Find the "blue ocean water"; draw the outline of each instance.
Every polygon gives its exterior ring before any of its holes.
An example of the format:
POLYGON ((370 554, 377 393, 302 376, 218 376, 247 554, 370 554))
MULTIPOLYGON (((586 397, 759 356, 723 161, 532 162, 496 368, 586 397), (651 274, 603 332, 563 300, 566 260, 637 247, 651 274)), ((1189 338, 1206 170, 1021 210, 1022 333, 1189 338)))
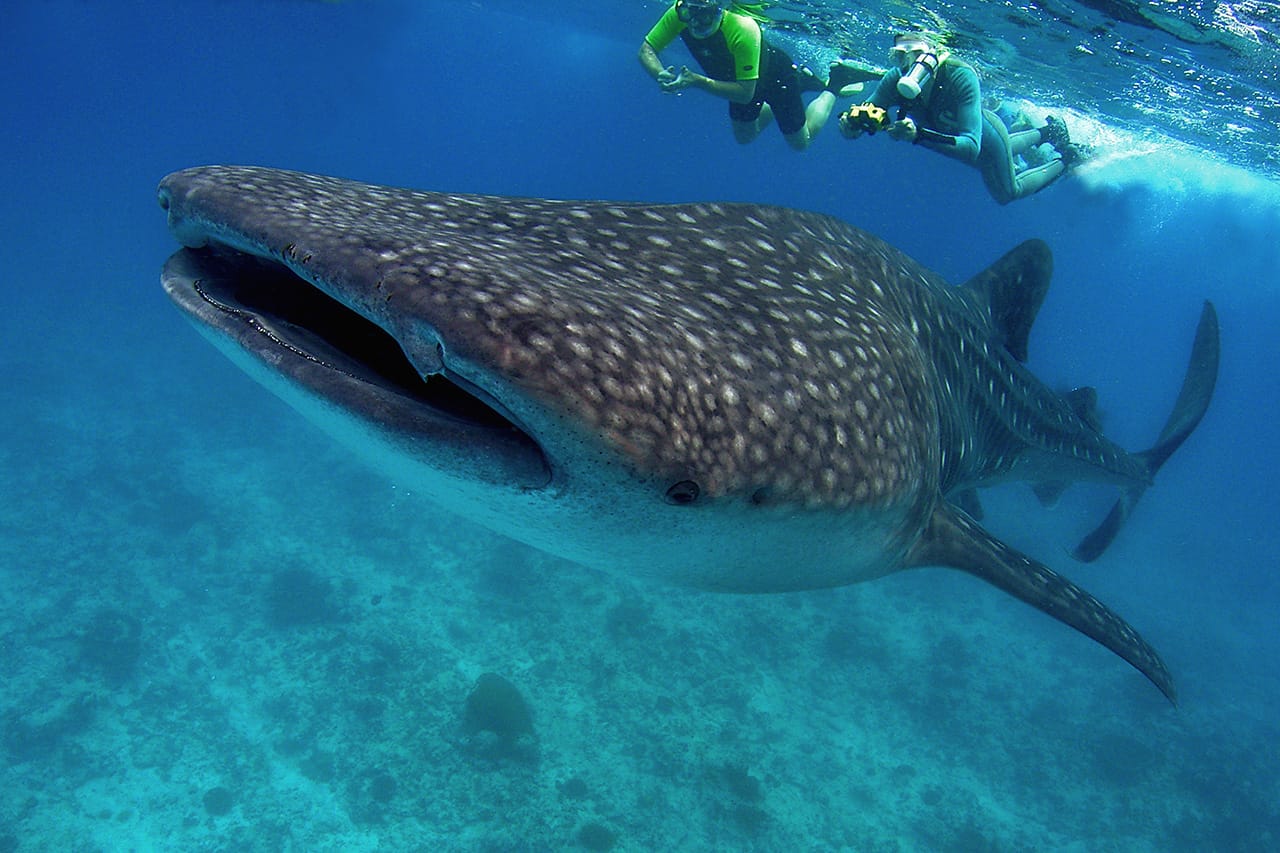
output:
MULTIPOLYGON (((1257 147, 1235 151, 1238 101, 1208 96, 1195 108, 1160 84, 1120 110, 1105 95, 1160 76, 1171 61, 1247 86, 1249 69, 1219 60, 1220 42, 1177 41, 1176 54, 1072 68, 1091 83, 1054 86, 1055 69, 1016 65, 1017 95, 1065 113, 1096 148, 1094 160, 1036 197, 999 208, 971 170, 878 137, 849 143, 829 128, 804 155, 790 152, 773 130, 749 147, 734 145, 720 104, 693 94, 663 97, 637 67, 633 54, 662 6, 650 3, 191 2, 102 4, 61 0, 10 4, 0 34, 0 277, 0 418, 0 851, 25 850, 1263 850, 1280 845, 1277 466, 1280 187, 1268 156, 1270 70, 1254 79, 1257 147), (1109 433, 1128 448, 1148 446, 1172 405, 1202 300, 1213 299, 1222 318, 1223 366, 1214 406, 1100 562, 1078 566, 1065 553, 1110 505, 1105 489, 1076 488, 1052 511, 1011 485, 984 494, 989 529, 1077 580, 1129 619, 1161 652, 1180 684, 1177 710, 1113 655, 1024 605, 958 573, 923 569, 844 589, 756 598, 665 589, 556 560, 471 526, 362 465, 210 349, 169 305, 158 285, 158 268, 174 247, 153 189, 167 171, 203 163, 253 163, 427 189, 572 198, 762 201, 830 213, 880 235, 953 281, 963 281, 1022 239, 1042 236, 1055 251, 1055 281, 1032 337, 1031 367, 1052 386, 1097 385, 1109 433), (504 755, 467 733, 467 695, 489 671, 515 684, 530 709, 534 736, 504 755), (1077 88, 1091 99, 1045 103, 1077 88)), ((812 33, 891 33, 901 5, 857 10, 852 31, 819 7, 812 33)), ((1016 28, 1021 56, 1047 56, 1073 32, 1047 20, 1016 28)), ((834 45, 795 36, 797 49, 822 60, 834 45)), ((972 29, 999 33, 999 19, 965 20, 972 29)))

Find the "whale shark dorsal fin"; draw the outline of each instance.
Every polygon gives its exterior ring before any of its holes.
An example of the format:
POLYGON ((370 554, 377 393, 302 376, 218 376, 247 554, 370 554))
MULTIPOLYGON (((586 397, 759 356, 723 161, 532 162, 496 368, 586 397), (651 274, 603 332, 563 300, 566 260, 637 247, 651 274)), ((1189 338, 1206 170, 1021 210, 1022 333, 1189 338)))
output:
POLYGON ((944 501, 936 507, 927 528, 905 563, 909 566, 943 566, 963 570, 1030 604, 1084 634, 1117 654, 1145 675, 1175 705, 1176 692, 1172 677, 1157 653, 1126 621, 1090 594, 1067 579, 995 538, 960 510, 944 501))
POLYGON ((948 499, 973 519, 981 521, 985 515, 980 497, 976 489, 970 488, 948 494, 948 499))
POLYGON ((994 330, 1007 351, 1020 362, 1026 362, 1028 355, 1028 340, 1031 328, 1047 293, 1053 265, 1051 250, 1043 240, 1029 239, 1011 250, 986 269, 969 280, 964 286, 988 313, 994 330))
POLYGON ((1080 386, 1063 394, 1063 398, 1077 416, 1092 428, 1100 432, 1102 431, 1102 419, 1098 405, 1098 397, 1096 388, 1089 386, 1080 386))
MULTIPOLYGON (((1063 393, 1063 399, 1077 417, 1095 431, 1102 433, 1102 421, 1098 406, 1096 389, 1089 386, 1082 386, 1063 393)), ((1041 505, 1047 507, 1055 507, 1062 495, 1070 485, 1069 480, 1053 480, 1033 483, 1032 489, 1041 505)))

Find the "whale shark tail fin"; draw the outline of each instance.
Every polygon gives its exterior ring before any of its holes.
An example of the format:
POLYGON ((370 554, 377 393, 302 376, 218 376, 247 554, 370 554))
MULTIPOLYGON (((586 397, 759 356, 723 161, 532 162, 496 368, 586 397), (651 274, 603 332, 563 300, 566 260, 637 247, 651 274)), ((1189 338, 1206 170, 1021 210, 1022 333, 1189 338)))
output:
MULTIPOLYGON (((1155 444, 1137 455, 1146 462, 1150 478, 1154 476, 1172 454, 1191 434, 1203 418, 1212 397, 1218 373, 1220 347, 1218 318, 1213 304, 1205 301, 1183 383, 1174 407, 1155 444)), ((1085 562, 1096 560, 1113 541, 1146 489, 1146 484, 1125 490, 1101 524, 1085 537, 1072 553, 1076 559, 1085 562)))

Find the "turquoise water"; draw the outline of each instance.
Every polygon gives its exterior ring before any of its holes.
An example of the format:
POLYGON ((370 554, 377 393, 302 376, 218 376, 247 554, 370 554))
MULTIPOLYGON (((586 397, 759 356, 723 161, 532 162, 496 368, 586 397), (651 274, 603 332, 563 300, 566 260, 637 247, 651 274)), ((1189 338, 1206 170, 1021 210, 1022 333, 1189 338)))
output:
MULTIPOLYGON (((1021 95, 1067 115, 1097 155, 1067 181, 1003 209, 987 199, 975 172, 879 137, 848 142, 829 128, 803 156, 789 152, 773 130, 749 148, 734 146, 719 103, 658 94, 633 59, 658 5, 570 2, 545 12, 531 5, 353 2, 16 3, 0 33, 0 188, 0 398, 0 850, 686 850, 1264 850, 1280 844, 1276 534, 1280 191, 1263 143, 1239 147, 1208 129, 1241 122, 1238 102, 1207 97, 1197 109, 1159 85, 1120 106, 1100 93, 1129 91, 1135 70, 1163 74, 1159 56, 1080 67, 1092 98, 1068 102, 1037 63, 1004 62, 1021 95), (1035 611, 959 573, 923 569, 840 590, 750 598, 667 589, 558 561, 472 526, 362 465, 210 349, 170 306, 158 286, 159 267, 175 246, 154 197, 155 182, 172 169, 212 162, 261 164, 429 189, 577 198, 762 201, 827 212, 877 233, 953 281, 963 281, 1025 237, 1042 236, 1056 252, 1055 281, 1032 338, 1031 367, 1052 386, 1097 385, 1109 433, 1128 448, 1148 446, 1172 404, 1202 299, 1214 299, 1223 321, 1223 367, 1216 400, 1201 428, 1167 466, 1112 549, 1095 565, 1074 565, 1066 553, 1114 498, 1105 489, 1075 488, 1051 511, 1012 485, 984 494, 989 529, 1075 579, 1127 617, 1163 654, 1180 686, 1177 710, 1116 657, 1035 611), (482 673, 505 677, 528 703, 534 734, 497 744, 468 722, 467 698, 482 673)), ((1050 20, 1028 29, 994 13, 970 25, 1032 57, 1068 41, 1050 20)), ((1239 77, 1218 44, 1163 39, 1180 63, 1239 77)), ((852 31, 887 32, 898 5, 859 11, 852 31)), ((1262 74, 1253 140, 1274 132, 1262 74)), ((830 49, 798 40, 818 60, 830 49)))

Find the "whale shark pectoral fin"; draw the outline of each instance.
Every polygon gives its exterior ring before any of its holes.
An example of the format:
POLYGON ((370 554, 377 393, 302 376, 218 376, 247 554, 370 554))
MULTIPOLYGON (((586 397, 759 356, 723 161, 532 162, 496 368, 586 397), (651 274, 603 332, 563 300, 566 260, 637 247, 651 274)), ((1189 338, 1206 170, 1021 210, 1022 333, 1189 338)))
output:
POLYGON ((996 539, 961 511, 941 501, 933 514, 925 532, 906 561, 907 566, 942 566, 960 569, 978 577, 1079 631, 1117 654, 1145 675, 1175 706, 1176 692, 1172 677, 1156 651, 1123 619, 1087 592, 1065 578, 996 539))

